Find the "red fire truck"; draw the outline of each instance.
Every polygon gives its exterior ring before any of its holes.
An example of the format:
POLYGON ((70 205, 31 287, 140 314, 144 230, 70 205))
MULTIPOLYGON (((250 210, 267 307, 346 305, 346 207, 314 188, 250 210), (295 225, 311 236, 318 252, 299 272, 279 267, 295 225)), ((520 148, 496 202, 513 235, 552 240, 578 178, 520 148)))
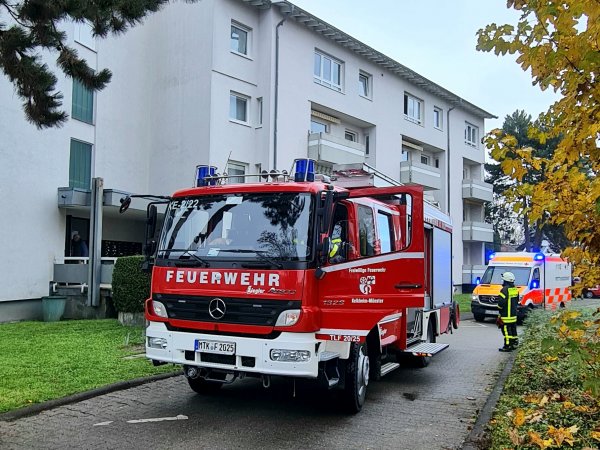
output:
MULTIPOLYGON (((196 186, 149 204, 146 255, 152 271, 151 296, 146 302, 147 335, 146 354, 156 364, 168 363, 181 364, 191 389, 205 394, 245 376, 261 377, 266 388, 272 376, 312 379, 326 389, 339 390, 346 409, 357 413, 363 406, 369 381, 382 377, 407 360, 425 367, 432 356, 449 346, 436 342, 436 337, 458 327, 459 309, 452 299, 451 258, 451 224, 448 216, 423 199, 422 188, 402 186, 375 187, 369 171, 352 168, 338 171, 337 182, 315 174, 313 160, 296 160, 292 175, 271 171, 271 182, 225 184, 226 177, 215 174, 215 167, 198 166, 196 186), (168 202, 160 237, 154 241, 157 214, 155 203, 168 202)), ((131 199, 124 199, 122 210, 126 209, 131 199)))

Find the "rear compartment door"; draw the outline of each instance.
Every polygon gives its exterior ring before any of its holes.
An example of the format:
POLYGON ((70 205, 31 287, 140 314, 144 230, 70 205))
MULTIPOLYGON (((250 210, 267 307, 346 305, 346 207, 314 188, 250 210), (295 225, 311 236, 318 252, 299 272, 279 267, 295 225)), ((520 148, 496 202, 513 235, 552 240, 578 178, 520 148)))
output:
MULTIPOLYGON (((379 321, 396 322, 395 326, 384 327, 398 336, 405 335, 405 329, 401 329, 401 320, 407 308, 424 306, 424 280, 423 195, 421 187, 368 188, 351 191, 349 199, 349 233, 352 248, 344 261, 327 264, 322 269, 325 275, 317 284, 321 314, 321 328, 319 338, 337 340, 362 340, 379 321), (391 206, 378 207, 373 199, 385 201, 391 206), (390 229, 390 234, 386 235, 386 229, 390 229)), ((388 336, 381 336, 389 341, 395 340, 388 336)))

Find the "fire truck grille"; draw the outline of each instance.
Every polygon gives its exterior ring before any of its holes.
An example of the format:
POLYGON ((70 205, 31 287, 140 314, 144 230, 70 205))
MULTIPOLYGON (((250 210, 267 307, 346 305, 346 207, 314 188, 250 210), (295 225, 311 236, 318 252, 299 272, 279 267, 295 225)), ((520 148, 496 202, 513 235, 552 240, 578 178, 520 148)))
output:
POLYGON ((498 298, 497 296, 485 295, 480 295, 479 297, 480 303, 488 304, 493 305, 497 305, 498 303, 498 298))
POLYGON ((212 316, 209 311, 209 306, 214 297, 169 296, 163 295, 155 295, 155 299, 162 302, 166 307, 169 318, 183 320, 210 322, 218 322, 232 324, 264 326, 274 326, 281 312, 290 309, 300 309, 301 301, 272 300, 220 297, 225 305, 224 315, 219 311, 214 311, 212 316))

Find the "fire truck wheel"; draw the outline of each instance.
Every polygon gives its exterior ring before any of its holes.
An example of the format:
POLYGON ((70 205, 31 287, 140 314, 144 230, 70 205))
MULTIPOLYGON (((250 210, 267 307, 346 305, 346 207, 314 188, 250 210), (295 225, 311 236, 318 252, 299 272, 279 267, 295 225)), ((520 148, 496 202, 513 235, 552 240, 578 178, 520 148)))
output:
POLYGON ((218 391, 222 387, 222 383, 216 382, 207 381, 202 378, 186 378, 189 384, 191 389, 197 393, 205 395, 214 393, 218 391))
POLYGON ((343 401, 345 410, 351 413, 356 413, 361 410, 365 400, 367 388, 369 381, 370 366, 366 343, 362 344, 356 343, 352 343, 349 358, 347 362, 345 374, 345 388, 343 394, 343 401))

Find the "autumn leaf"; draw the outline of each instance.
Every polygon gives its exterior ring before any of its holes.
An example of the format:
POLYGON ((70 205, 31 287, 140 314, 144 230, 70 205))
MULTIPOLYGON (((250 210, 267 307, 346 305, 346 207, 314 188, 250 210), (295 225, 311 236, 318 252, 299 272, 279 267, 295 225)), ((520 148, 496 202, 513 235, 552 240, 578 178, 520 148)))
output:
POLYGON ((572 447, 575 441, 573 435, 578 431, 578 427, 574 426, 567 428, 559 427, 561 428, 555 428, 554 426, 550 425, 548 429, 548 435, 552 437, 558 446, 561 446, 563 442, 565 442, 572 447))
POLYGON ((598 431, 592 431, 590 434, 591 437, 595 440, 600 442, 600 432, 598 431))
POLYGON ((525 412, 524 410, 520 408, 516 408, 514 411, 514 416, 512 421, 516 428, 520 427, 525 421, 525 412))
POLYGON ((540 449, 544 449, 549 447, 553 444, 553 440, 552 438, 548 439, 542 439, 538 433, 533 431, 529 431, 528 433, 531 443, 538 446, 540 449))
POLYGON ((516 428, 512 428, 508 430, 509 437, 513 445, 517 446, 523 443, 523 439, 519 436, 518 431, 516 428))

